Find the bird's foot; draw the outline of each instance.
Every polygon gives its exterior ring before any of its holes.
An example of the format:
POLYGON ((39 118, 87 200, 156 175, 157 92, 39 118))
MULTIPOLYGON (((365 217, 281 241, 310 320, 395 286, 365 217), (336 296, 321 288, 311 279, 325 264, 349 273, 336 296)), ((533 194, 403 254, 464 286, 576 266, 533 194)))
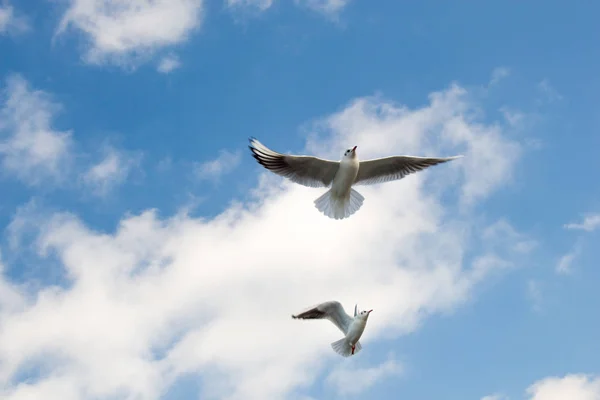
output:
POLYGON ((354 355, 355 351, 355 345, 353 345, 352 348, 352 353, 350 354, 354 355))

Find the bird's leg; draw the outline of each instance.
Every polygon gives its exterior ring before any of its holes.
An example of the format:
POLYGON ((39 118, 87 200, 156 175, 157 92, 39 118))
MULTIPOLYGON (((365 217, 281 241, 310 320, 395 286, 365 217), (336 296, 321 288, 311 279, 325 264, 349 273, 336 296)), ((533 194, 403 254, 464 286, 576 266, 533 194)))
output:
POLYGON ((352 353, 350 354, 354 355, 355 349, 355 345, 353 345, 352 348, 352 353))

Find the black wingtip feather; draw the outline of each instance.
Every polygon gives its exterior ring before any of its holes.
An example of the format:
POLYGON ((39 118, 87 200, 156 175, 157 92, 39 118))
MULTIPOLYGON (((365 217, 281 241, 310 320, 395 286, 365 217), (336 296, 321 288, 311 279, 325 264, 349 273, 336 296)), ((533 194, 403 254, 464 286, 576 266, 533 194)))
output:
POLYGON ((277 171, 285 169, 286 165, 282 158, 282 155, 277 154, 277 155, 272 154, 268 154, 261 150, 251 145, 249 147, 252 153, 253 158, 261 165, 267 169, 273 171, 277 171))

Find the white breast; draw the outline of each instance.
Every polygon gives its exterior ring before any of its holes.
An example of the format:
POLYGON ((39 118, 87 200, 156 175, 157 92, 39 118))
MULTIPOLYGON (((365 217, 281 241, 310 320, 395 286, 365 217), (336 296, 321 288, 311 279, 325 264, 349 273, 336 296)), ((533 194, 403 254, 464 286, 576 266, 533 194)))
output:
POLYGON ((355 180, 358 173, 359 167, 359 163, 358 159, 343 158, 340 163, 340 166, 334 178, 332 185, 332 190, 338 197, 343 197, 349 194, 351 187, 355 180))
POLYGON ((359 340, 366 327, 366 321, 356 318, 350 325, 346 337, 349 342, 353 345, 359 340))

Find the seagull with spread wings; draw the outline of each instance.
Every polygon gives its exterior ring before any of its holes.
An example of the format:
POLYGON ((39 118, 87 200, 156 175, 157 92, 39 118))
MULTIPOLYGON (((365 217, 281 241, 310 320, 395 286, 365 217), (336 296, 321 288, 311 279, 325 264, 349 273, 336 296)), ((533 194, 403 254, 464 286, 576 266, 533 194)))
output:
POLYGON ((349 316, 345 311, 342 305, 336 301, 328 301, 311 308, 297 315, 291 315, 295 319, 328 319, 333 323, 344 333, 345 337, 330 344, 335 352, 345 357, 353 355, 362 349, 359 340, 365 329, 368 318, 370 314, 373 310, 359 312, 356 304, 354 311, 354 317, 349 316))
POLYGON ((352 215, 363 205, 364 197, 351 187, 355 185, 364 185, 380 183, 401 179, 408 175, 425 169, 432 166, 443 163, 462 157, 458 156, 442 158, 407 156, 394 156, 363 161, 359 161, 356 151, 357 146, 345 151, 341 161, 332 161, 310 156, 282 154, 271 150, 254 138, 250 138, 250 149, 255 159, 265 168, 296 183, 310 187, 331 187, 328 191, 314 201, 316 208, 328 217, 336 219, 343 219, 352 215))

